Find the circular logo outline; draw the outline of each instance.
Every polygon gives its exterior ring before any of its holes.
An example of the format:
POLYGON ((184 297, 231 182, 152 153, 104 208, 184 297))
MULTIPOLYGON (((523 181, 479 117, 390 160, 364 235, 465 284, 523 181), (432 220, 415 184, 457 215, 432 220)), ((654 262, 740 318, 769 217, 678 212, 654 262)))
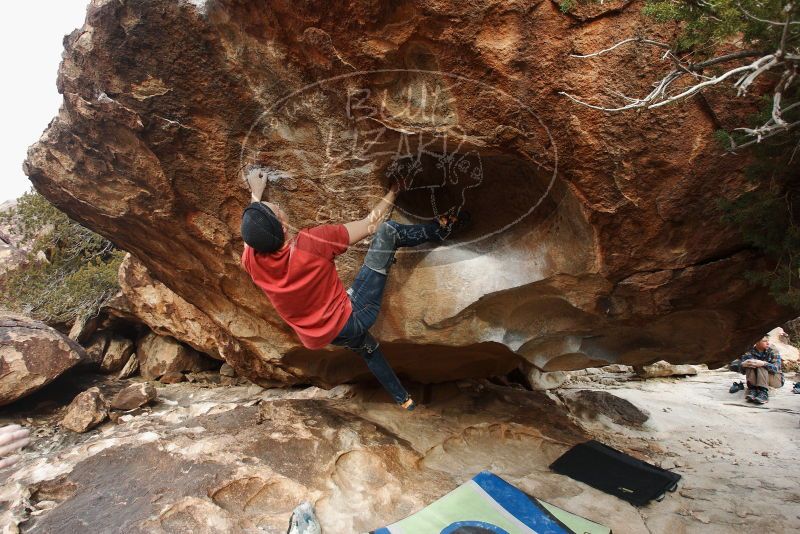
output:
MULTIPOLYGON (((403 253, 429 253, 435 251, 440 251, 474 244, 506 231, 533 213, 550 193, 558 176, 558 148, 548 126, 542 121, 540 117, 527 106, 518 98, 487 83, 460 75, 443 71, 423 69, 401 69, 386 69, 364 70, 341 74, 310 83, 280 98, 258 116, 250 127, 241 144, 238 173, 242 172, 251 162, 244 163, 246 156, 248 142, 254 131, 266 116, 294 97, 308 90, 330 82, 374 74, 399 73, 413 73, 439 76, 477 84, 512 100, 534 118, 545 132, 553 154, 553 170, 552 175, 544 191, 537 201, 524 213, 503 227, 469 240, 450 243, 444 242, 439 244, 436 249, 404 249, 403 253)), ((297 232, 301 228, 291 228, 297 232)), ((392 209, 396 206, 394 202, 392 209)))

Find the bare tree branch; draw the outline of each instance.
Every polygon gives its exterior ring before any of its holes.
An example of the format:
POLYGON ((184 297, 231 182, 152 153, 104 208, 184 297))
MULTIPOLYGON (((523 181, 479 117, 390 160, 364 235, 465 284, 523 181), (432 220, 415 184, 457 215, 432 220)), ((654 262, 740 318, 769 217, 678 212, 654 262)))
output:
POLYGON ((795 75, 789 70, 785 70, 774 91, 773 104, 771 115, 773 122, 777 125, 786 126, 786 121, 781 116, 781 108, 780 108, 783 91, 793 79, 795 75))
MULTIPOLYGON (((740 9, 745 15, 753 20, 760 22, 778 26, 782 26, 786 23, 782 22, 774 21, 760 18, 752 14, 743 7, 740 2, 737 1, 737 4, 740 9)), ((800 24, 800 21, 792 21, 788 24, 800 24)))
MULTIPOLYGON (((758 143, 773 136, 793 129, 800 125, 800 121, 796 121, 778 129, 778 128, 773 129, 767 133, 745 143, 739 144, 735 144, 732 146, 732 150, 744 148, 758 143)), ((738 130, 744 130, 750 132, 754 132, 757 130, 750 130, 745 128, 737 129, 738 130)))
MULTIPOLYGON (((696 63, 691 63, 678 56, 668 44, 638 36, 624 39, 609 47, 594 53, 581 55, 571 54, 570 58, 583 59, 595 57, 609 53, 624 45, 631 44, 653 46, 665 49, 662 59, 669 58, 675 67, 652 85, 653 89, 645 96, 635 98, 613 89, 606 90, 619 104, 605 105, 591 103, 566 91, 559 91, 560 94, 581 105, 592 109, 613 113, 637 109, 655 109, 696 95, 707 88, 731 81, 739 96, 744 96, 757 80, 769 72, 779 71, 780 75, 772 90, 772 107, 770 119, 758 127, 734 129, 753 139, 738 146, 731 138, 731 149, 741 148, 795 128, 798 122, 789 123, 785 114, 795 108, 796 104, 783 108, 783 100, 797 81, 800 58, 795 45, 797 35, 790 32, 790 26, 800 23, 793 19, 796 11, 793 2, 787 3, 782 9, 784 18, 782 22, 763 19, 749 12, 737 1, 739 7, 747 18, 782 28, 777 50, 771 53, 763 50, 743 50, 722 55, 696 63), (743 60, 751 60, 743 64, 734 64, 722 72, 711 75, 703 74, 710 67, 743 60), (792 42, 793 50, 786 49, 792 42), (680 83, 683 79, 690 83, 680 83)), ((703 0, 698 0, 702 7, 713 7, 713 5, 703 0)))
POLYGON ((611 51, 621 46, 632 42, 648 44, 669 50, 671 47, 667 44, 639 37, 632 37, 619 42, 608 48, 597 52, 585 55, 574 54, 570 54, 570 57, 577 58, 587 58, 599 56, 611 51))
MULTIPOLYGON (((757 77, 778 64, 779 62, 774 53, 761 58, 745 68, 744 70, 751 70, 752 72, 743 75, 734 85, 737 89, 738 96, 742 96, 746 94, 747 90, 757 77)), ((729 71, 731 73, 742 69, 742 68, 729 71)))
POLYGON ((715 77, 707 79, 691 86, 676 95, 667 96, 666 90, 671 84, 682 76, 682 72, 674 70, 664 77, 650 94, 640 99, 635 99, 627 105, 612 108, 590 104, 564 91, 558 93, 578 103, 590 108, 608 112, 617 112, 639 108, 657 108, 693 95, 706 87, 718 84, 727 79, 736 75, 742 75, 736 85, 740 87, 739 92, 743 93, 756 77, 777 64, 774 53, 758 59, 753 63, 735 68, 715 77))
POLYGON ((714 65, 738 59, 762 56, 766 54, 766 52, 755 50, 746 50, 744 51, 736 52, 717 57, 709 60, 694 64, 690 64, 689 68, 692 70, 701 70, 714 65))

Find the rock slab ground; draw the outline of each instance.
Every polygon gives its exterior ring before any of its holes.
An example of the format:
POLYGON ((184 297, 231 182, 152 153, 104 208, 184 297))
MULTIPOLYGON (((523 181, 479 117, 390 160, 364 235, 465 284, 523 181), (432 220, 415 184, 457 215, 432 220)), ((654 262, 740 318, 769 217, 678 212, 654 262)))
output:
POLYGON ((415 393, 422 403, 413 415, 399 411, 378 390, 343 385, 328 391, 317 389, 265 390, 257 386, 212 387, 183 383, 159 387, 159 403, 65 440, 58 430, 27 448, 18 467, 0 472, 0 498, 6 511, 0 516, 5 526, 17 524, 22 532, 122 532, 175 533, 250 532, 285 533, 291 512, 303 499, 314 503, 323 531, 333 534, 369 531, 412 513, 486 468, 531 494, 611 527, 616 534, 722 533, 752 531, 789 534, 800 529, 798 480, 800 449, 797 438, 800 397, 779 389, 764 408, 746 404, 741 396, 726 392, 734 373, 705 371, 686 379, 665 378, 607 386, 597 383, 574 385, 564 391, 597 391, 624 399, 651 415, 640 427, 616 424, 603 413, 572 418, 552 395, 472 381, 419 388, 415 393), (591 436, 633 455, 679 472, 683 477, 676 493, 638 509, 616 498, 549 471, 547 466, 571 445, 591 436))

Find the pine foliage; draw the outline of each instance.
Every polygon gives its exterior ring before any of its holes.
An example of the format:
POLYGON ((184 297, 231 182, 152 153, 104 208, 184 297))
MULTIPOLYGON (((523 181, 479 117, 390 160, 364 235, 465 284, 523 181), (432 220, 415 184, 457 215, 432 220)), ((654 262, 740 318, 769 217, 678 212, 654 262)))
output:
POLYGON ((0 292, 4 305, 12 310, 52 324, 68 324, 81 315, 94 315, 119 290, 118 269, 124 254, 109 241, 72 220, 36 192, 28 192, 18 199, 16 206, 0 215, 4 224, 9 225, 13 234, 20 237, 20 248, 27 250, 25 260, 21 266, 5 275, 0 292))

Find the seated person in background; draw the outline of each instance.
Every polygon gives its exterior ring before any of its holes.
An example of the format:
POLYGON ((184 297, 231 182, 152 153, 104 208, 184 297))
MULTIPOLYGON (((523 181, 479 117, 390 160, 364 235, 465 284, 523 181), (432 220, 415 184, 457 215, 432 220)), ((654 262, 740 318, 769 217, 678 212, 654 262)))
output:
POLYGON ((765 335, 746 353, 741 358, 741 367, 746 376, 747 386, 746 400, 760 404, 768 403, 768 388, 771 382, 773 387, 779 387, 781 380, 781 370, 782 362, 779 354, 769 346, 769 339, 765 335))

